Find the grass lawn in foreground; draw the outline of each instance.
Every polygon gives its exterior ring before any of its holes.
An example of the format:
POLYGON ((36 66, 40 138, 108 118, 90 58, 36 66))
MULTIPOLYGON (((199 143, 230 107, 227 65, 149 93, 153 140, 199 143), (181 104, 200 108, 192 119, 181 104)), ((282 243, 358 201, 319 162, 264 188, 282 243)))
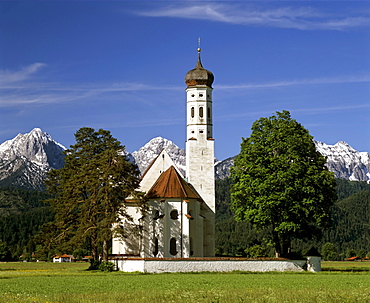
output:
POLYGON ((87 271, 88 264, 84 263, 0 263, 0 302, 172 302, 370 302, 370 262, 323 262, 323 269, 333 270, 319 273, 302 272, 268 273, 245 273, 241 272, 223 273, 193 273, 159 274, 125 273, 120 272, 106 273, 98 271, 87 271))

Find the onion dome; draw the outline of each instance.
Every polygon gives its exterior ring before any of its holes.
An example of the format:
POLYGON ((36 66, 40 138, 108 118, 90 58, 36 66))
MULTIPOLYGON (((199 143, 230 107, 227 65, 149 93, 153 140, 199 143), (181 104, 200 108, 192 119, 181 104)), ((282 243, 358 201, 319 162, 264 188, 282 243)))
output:
POLYGON ((191 70, 186 74, 185 79, 185 83, 186 83, 188 87, 197 86, 205 86, 212 87, 212 84, 214 80, 214 76, 213 76, 212 72, 208 71, 209 70, 204 69, 201 63, 200 54, 201 50, 202 49, 198 48, 198 60, 195 68, 191 70))

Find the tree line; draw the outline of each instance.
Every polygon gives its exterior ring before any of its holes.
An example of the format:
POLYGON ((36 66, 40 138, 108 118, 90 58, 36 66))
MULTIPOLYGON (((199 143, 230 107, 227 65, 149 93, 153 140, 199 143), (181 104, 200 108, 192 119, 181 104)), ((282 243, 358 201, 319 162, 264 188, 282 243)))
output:
MULTIPOLYGON (((355 255, 367 255, 370 251, 369 245, 370 241, 370 184, 360 181, 350 181, 337 179, 337 193, 340 198, 334 205, 332 211, 333 225, 328 229, 324 231, 321 239, 315 239, 311 241, 294 239, 292 249, 298 256, 302 256, 311 246, 315 246, 326 258, 340 260, 355 255)), ((6 260, 32 259, 32 253, 36 253, 37 258, 46 260, 59 251, 53 249, 48 253, 40 253, 41 249, 40 244, 35 241, 34 237, 45 223, 50 222, 55 218, 50 206, 42 202, 50 196, 45 192, 12 188, 0 189, 0 260, 6 260), (9 207, 11 201, 16 201, 16 204, 9 207), (3 209, 7 209, 7 215, 3 209)), ((255 257, 260 256, 273 256, 273 248, 264 240, 268 234, 263 230, 257 230, 248 222, 236 222, 230 207, 230 195, 231 177, 221 180, 216 180, 216 251, 218 255, 243 256, 255 257)), ((89 243, 84 243, 78 248, 69 248, 64 252, 82 256, 91 254, 89 243)))

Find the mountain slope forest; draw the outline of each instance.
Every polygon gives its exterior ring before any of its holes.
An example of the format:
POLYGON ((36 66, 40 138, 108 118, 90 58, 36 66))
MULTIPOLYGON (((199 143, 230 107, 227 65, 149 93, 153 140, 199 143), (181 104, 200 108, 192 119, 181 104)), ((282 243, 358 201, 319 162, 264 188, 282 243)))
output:
POLYGON ((29 190, 14 188, 0 188, 0 243, 2 248, 6 243, 7 254, 3 253, 3 255, 8 255, 7 259, 18 260, 20 256, 22 256, 29 259, 32 253, 36 250, 36 246, 33 240, 33 236, 37 233, 43 224, 52 220, 53 219, 53 215, 49 207, 45 205, 42 201, 49 197, 47 193, 43 191, 29 190))
MULTIPOLYGON (((293 257, 302 256, 312 245, 320 249, 326 243, 333 243, 335 248, 335 259, 342 259, 355 253, 370 252, 370 185, 365 182, 337 179, 337 192, 339 198, 332 210, 333 224, 331 228, 324 231, 321 239, 293 240, 293 257)), ((43 224, 52 220, 54 216, 49 207, 41 201, 48 198, 48 194, 42 191, 28 190, 13 188, 0 188, 0 259, 7 260, 32 259, 32 254, 40 249, 35 242, 34 237, 43 224)), ((253 257, 273 255, 273 250, 264 239, 267 233, 262 230, 256 230, 247 222, 235 222, 230 207, 230 192, 231 178, 216 180, 216 251, 217 255, 234 256, 238 255, 253 257)))

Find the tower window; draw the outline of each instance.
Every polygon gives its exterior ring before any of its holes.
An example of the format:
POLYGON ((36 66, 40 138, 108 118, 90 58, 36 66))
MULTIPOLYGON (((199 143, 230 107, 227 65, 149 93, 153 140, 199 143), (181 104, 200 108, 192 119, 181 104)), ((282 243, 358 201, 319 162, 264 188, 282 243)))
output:
POLYGON ((170 218, 174 220, 177 220, 178 218, 178 210, 175 209, 171 211, 170 214, 170 218))
POLYGON ((199 107, 199 114, 200 118, 203 118, 203 114, 204 116, 203 111, 203 107, 199 107))
POLYGON ((199 133, 203 133, 203 130, 200 130, 199 133))
POLYGON ((194 118, 194 107, 192 107, 191 110, 191 118, 194 118))
POLYGON ((199 97, 203 97, 203 94, 201 93, 200 92, 199 97))
POLYGON ((177 254, 176 245, 176 240, 175 238, 171 238, 170 243, 170 253, 171 255, 175 255, 177 254))
POLYGON ((207 109, 207 116, 209 120, 211 117, 211 111, 209 106, 207 109))

